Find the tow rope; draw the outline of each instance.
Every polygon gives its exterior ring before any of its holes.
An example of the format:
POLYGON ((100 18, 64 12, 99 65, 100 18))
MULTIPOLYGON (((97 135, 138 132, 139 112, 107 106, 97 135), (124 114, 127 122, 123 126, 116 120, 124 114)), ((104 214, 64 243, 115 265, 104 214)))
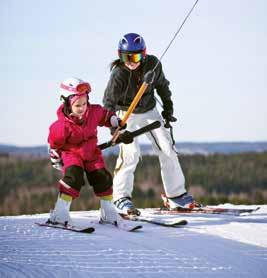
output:
POLYGON ((155 74, 155 70, 158 66, 164 56, 167 52, 181 30, 183 26, 187 20, 197 4, 199 0, 196 0, 194 4, 187 14, 183 21, 175 33, 173 37, 168 45, 160 57, 156 64, 154 68, 146 73, 144 77, 144 80, 141 86, 133 100, 127 111, 121 121, 120 125, 115 131, 112 137, 111 141, 113 145, 115 144, 117 139, 119 136, 121 127, 123 127, 126 123, 129 117, 136 107, 142 96, 145 92, 149 84, 152 84, 154 79, 155 74))

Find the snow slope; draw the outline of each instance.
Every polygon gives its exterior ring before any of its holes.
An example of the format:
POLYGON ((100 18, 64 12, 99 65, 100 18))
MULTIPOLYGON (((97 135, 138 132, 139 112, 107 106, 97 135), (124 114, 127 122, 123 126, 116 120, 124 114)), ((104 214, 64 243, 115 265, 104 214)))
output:
MULTIPOLYGON (((175 277, 204 277, 249 277, 254 278, 267 277, 267 205, 263 205, 258 211, 251 214, 242 216, 186 214, 175 216, 167 216, 168 219, 179 218, 185 218, 190 222, 185 228, 167 228, 146 223, 142 223, 143 229, 136 232, 127 232, 119 230, 110 225, 102 225, 97 222, 99 215, 98 211, 80 212, 72 212, 72 217, 75 222, 85 226, 88 222, 96 228, 95 234, 83 234, 49 228, 39 227, 33 223, 37 221, 46 221, 48 214, 11 217, 0 217, 0 277, 61 277, 127 278, 138 277, 162 277, 166 278, 175 277)), ((142 210, 142 215, 150 215, 151 209, 142 210)), ((245 207, 225 204, 226 207, 245 207)), ((255 206, 244 206, 249 208, 255 206)))

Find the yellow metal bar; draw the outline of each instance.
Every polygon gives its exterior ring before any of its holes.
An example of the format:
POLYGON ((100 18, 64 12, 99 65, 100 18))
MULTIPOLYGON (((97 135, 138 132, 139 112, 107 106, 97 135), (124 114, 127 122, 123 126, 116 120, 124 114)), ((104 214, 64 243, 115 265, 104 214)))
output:
MULTIPOLYGON (((145 82, 144 81, 137 93, 127 111, 122 119, 122 120, 120 124, 122 125, 120 126, 124 126, 126 123, 129 117, 136 107, 142 96, 146 90, 149 84, 145 82)), ((118 127, 114 133, 112 138, 112 142, 115 142, 117 139, 119 135, 119 133, 120 127, 118 127)))

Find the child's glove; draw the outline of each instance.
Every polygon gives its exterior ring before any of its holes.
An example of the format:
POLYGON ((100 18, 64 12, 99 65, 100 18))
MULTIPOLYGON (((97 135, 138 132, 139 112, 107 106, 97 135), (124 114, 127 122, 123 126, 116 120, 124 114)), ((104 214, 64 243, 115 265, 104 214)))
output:
POLYGON ((53 168, 54 168, 61 171, 63 166, 63 162, 59 154, 56 149, 51 149, 49 150, 50 160, 53 168))
POLYGON ((111 135, 113 135, 117 128, 120 126, 120 130, 122 130, 126 129, 127 125, 126 123, 124 126, 121 126, 121 124, 122 120, 116 116, 114 114, 110 119, 110 123, 112 127, 110 128, 111 132, 111 135))

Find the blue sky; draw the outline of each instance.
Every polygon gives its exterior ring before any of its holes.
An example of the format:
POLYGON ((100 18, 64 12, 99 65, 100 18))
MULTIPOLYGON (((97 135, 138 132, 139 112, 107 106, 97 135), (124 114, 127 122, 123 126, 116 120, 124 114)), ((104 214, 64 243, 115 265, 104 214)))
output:
MULTIPOLYGON (((170 0, 136 1, 127 2, 119 0, 108 1, 82 0, 70 1, 0 0, 0 64, 1 100, 0 143, 29 146, 46 144, 48 127, 56 118, 56 110, 59 105, 59 83, 72 75, 90 81, 93 90, 90 96, 91 103, 101 103, 104 90, 109 77, 109 63, 116 58, 118 41, 124 33, 133 32, 140 33, 145 39, 147 46, 147 52, 159 57, 163 52, 187 13, 194 4, 194 0, 170 0)), ((171 83, 175 112, 178 122, 174 124, 174 134, 177 142, 184 141, 200 142, 205 141, 267 141, 267 20, 266 16, 267 4, 266 0, 212 0, 200 0, 192 14, 174 43, 164 57, 162 62, 166 77, 171 83)), ((99 141, 104 142, 110 134, 102 128, 99 132, 99 141)), ((142 137, 140 142, 147 142, 142 137)))

